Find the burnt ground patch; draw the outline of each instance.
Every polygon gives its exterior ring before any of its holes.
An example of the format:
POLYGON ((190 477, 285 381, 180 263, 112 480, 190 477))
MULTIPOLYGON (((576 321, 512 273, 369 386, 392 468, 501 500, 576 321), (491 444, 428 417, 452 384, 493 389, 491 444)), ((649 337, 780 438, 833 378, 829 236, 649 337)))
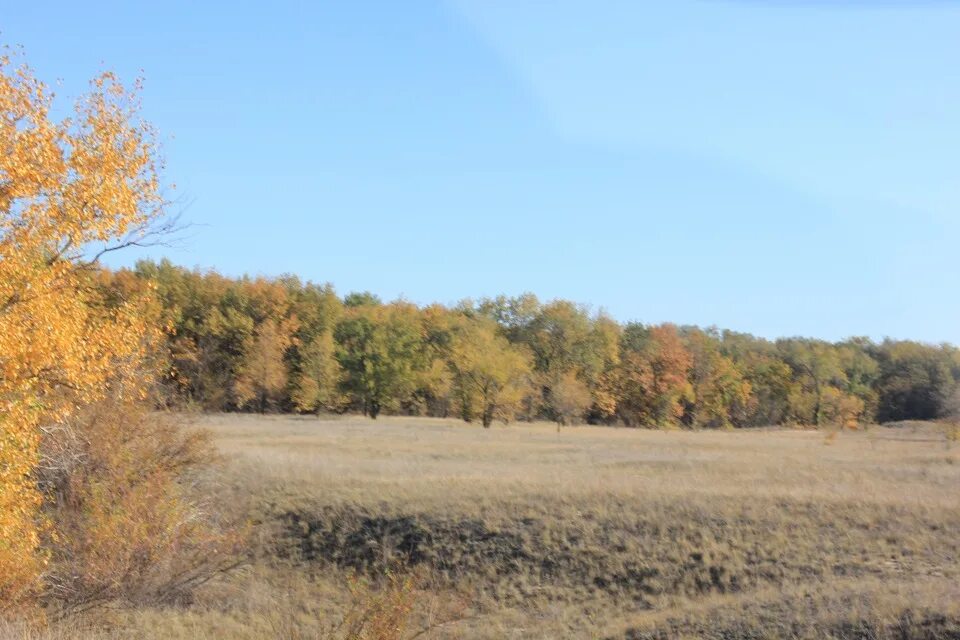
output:
POLYGON ((923 515, 894 507, 849 508, 840 513, 802 502, 778 501, 730 511, 730 505, 625 504, 596 511, 546 504, 525 515, 488 521, 478 516, 424 512, 393 513, 389 508, 349 505, 302 505, 274 508, 265 522, 273 528, 265 552, 274 558, 310 567, 335 567, 372 576, 413 567, 423 568, 439 584, 475 583, 499 601, 533 597, 567 601, 586 600, 601 594, 631 602, 631 608, 654 608, 665 597, 739 593, 767 585, 793 584, 830 579, 943 574, 943 559, 960 555, 960 542, 941 526, 925 526, 923 515))

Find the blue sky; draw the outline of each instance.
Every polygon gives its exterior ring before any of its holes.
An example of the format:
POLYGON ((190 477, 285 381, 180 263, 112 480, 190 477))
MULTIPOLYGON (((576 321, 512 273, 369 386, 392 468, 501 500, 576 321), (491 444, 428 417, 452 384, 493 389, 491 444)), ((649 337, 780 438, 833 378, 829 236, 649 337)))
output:
POLYGON ((20 2, 0 13, 0 41, 25 46, 27 58, 45 80, 62 79, 59 96, 74 98, 97 71, 108 67, 131 79, 143 69, 145 113, 163 133, 168 179, 188 206, 183 216, 195 225, 182 247, 150 254, 233 275, 295 273, 306 279, 333 282, 339 291, 364 290, 423 303, 531 290, 543 298, 563 297, 604 309, 620 320, 712 324, 765 336, 806 335, 835 339, 858 335, 960 342, 960 38, 960 2, 747 0, 591 2, 514 0, 302 2, 267 3, 20 2))

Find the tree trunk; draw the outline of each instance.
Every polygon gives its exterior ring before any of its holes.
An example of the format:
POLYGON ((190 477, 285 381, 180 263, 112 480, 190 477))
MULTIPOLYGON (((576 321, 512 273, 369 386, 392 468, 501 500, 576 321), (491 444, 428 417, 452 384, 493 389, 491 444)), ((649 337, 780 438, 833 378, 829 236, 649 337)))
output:
POLYGON ((821 387, 819 381, 815 381, 816 402, 814 409, 814 426, 820 426, 821 400, 821 387))

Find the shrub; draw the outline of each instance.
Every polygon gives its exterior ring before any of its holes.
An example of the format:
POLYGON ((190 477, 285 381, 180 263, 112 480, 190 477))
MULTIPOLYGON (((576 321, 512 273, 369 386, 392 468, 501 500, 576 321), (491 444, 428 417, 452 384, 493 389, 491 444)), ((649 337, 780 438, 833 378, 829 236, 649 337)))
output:
POLYGON ((42 460, 37 476, 45 499, 44 508, 51 524, 45 543, 49 547, 50 563, 45 576, 45 601, 57 617, 111 602, 134 604, 163 604, 188 599, 193 588, 235 563, 238 536, 228 531, 209 504, 199 499, 194 488, 202 473, 215 459, 214 450, 205 432, 183 428, 166 415, 149 413, 124 379, 114 380, 107 397, 46 431, 41 450, 42 460))

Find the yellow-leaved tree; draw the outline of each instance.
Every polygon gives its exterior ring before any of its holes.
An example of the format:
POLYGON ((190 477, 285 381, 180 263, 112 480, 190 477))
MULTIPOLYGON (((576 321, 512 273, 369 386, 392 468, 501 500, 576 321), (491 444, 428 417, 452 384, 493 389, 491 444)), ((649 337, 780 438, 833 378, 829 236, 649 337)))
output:
POLYGON ((525 397, 529 395, 531 366, 528 354, 514 346, 497 333, 495 325, 491 322, 478 320, 464 325, 462 329, 454 335, 451 346, 449 363, 454 375, 453 384, 457 407, 463 419, 469 421, 478 415, 484 428, 489 428, 496 418, 506 422, 512 419, 525 397))
POLYGON ((0 328, 0 610, 24 606, 36 594, 45 565, 39 545, 44 524, 40 515, 41 497, 34 478, 43 428, 69 416, 79 406, 102 397, 115 363, 137 357, 147 328, 137 310, 122 304, 106 308, 93 285, 97 260, 103 253, 141 242, 153 233, 165 206, 160 191, 155 137, 150 126, 139 118, 138 88, 128 91, 108 72, 94 79, 88 93, 77 103, 72 117, 57 120, 51 113, 53 95, 29 68, 2 54, 0 58, 0 328))

